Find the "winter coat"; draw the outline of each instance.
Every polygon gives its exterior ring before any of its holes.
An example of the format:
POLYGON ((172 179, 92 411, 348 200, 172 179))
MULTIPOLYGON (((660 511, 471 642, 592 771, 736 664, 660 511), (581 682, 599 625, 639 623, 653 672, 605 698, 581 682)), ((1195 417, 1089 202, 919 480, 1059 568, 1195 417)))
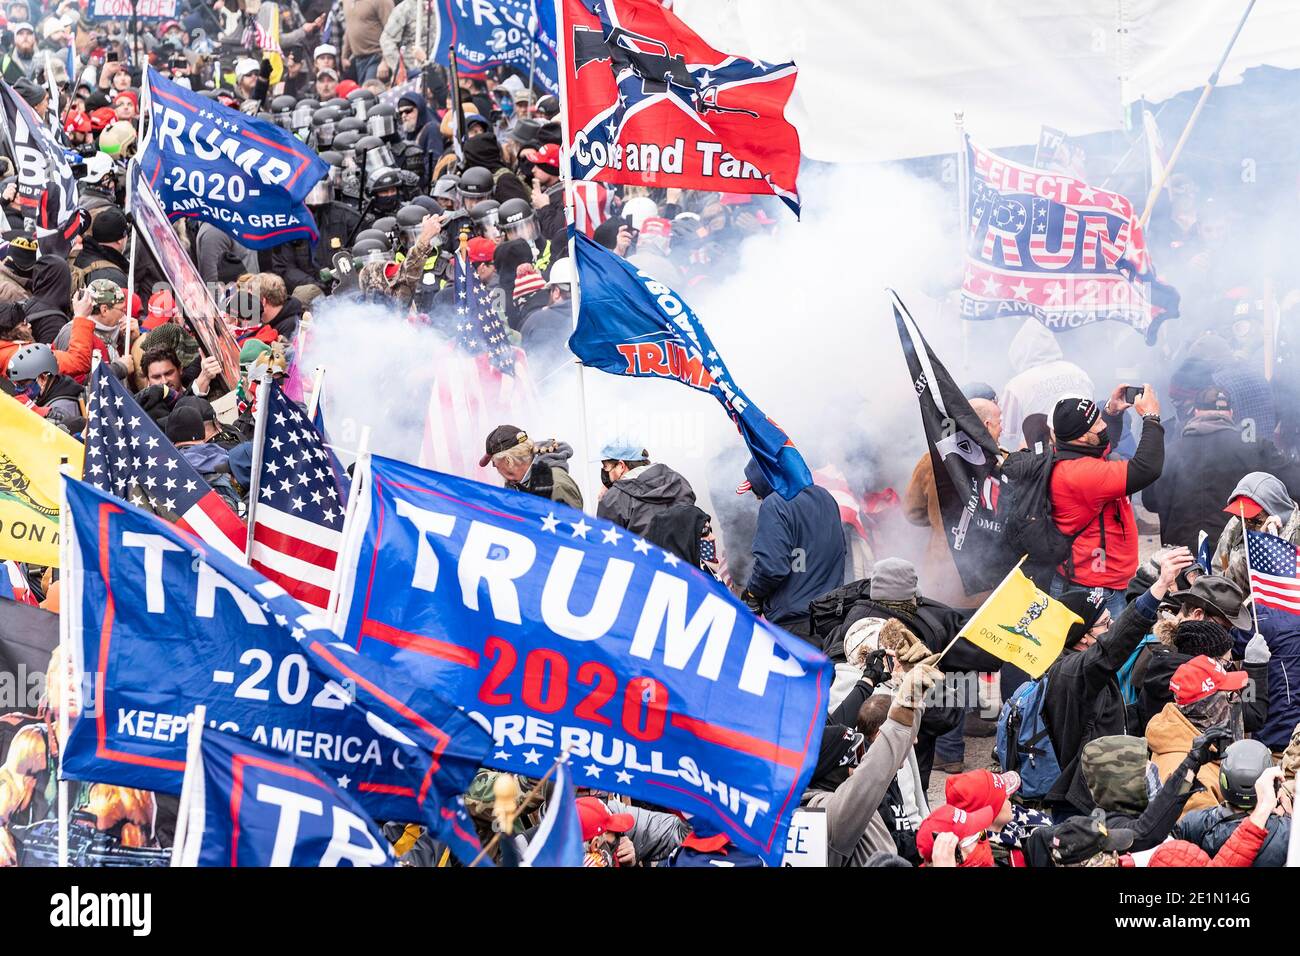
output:
POLYGON ((1093 384, 1086 372, 1076 364, 1066 361, 1054 334, 1046 329, 1037 319, 1029 318, 1015 336, 1009 348, 1009 359, 1017 374, 1008 381, 999 396, 1003 425, 999 442, 1012 451, 1019 448, 1023 438, 1021 430, 1025 418, 1033 414, 1046 414, 1049 420, 1056 403, 1063 396, 1093 396, 1093 384))
POLYGON ((179 448, 182 455, 191 466, 195 468, 209 485, 237 514, 240 504, 240 496, 231 479, 229 460, 229 454, 224 448, 212 443, 203 442, 197 444, 185 445, 179 448))
MULTIPOLYGON (((1136 717, 1135 725, 1145 727, 1173 698, 1169 683, 1178 668, 1194 657, 1157 641, 1153 641, 1140 648, 1132 673, 1133 686, 1138 692, 1138 699, 1134 709, 1136 717)), ((1252 734, 1257 732, 1266 724, 1268 712, 1267 664, 1252 663, 1242 665, 1252 680, 1253 699, 1243 699, 1242 713, 1245 732, 1252 734)))
POLYGON ((568 505, 580 511, 584 505, 581 492, 567 470, 567 461, 573 454, 573 448, 565 443, 557 442, 540 449, 521 482, 505 482, 507 487, 568 505))
POLYGON ((26 302, 31 296, 28 286, 30 285, 30 278, 25 278, 12 271, 8 264, 8 260, 4 260, 0 265, 0 302, 14 302, 19 303, 26 302))
POLYGON ((489 132, 468 138, 463 144, 464 160, 463 164, 466 169, 477 166, 484 167, 493 173, 494 187, 491 198, 503 203, 512 198, 521 198, 531 204, 531 193, 515 173, 507 167, 502 157, 499 144, 495 136, 489 132))
MULTIPOLYGON (((1239 828, 1249 822, 1247 812, 1224 806, 1218 806, 1189 814, 1181 819, 1171 833, 1172 838, 1186 840, 1199 846, 1214 858, 1239 828)), ((1292 818, 1269 815, 1265 827, 1267 835, 1252 865, 1260 868, 1286 866, 1292 818)))
POLYGON ((801 626, 807 623, 808 604, 817 597, 842 585, 845 557, 845 545, 838 506, 829 491, 817 485, 806 486, 792 499, 786 500, 773 491, 755 462, 751 459, 744 471, 753 491, 761 500, 752 548, 754 560, 746 590, 761 601, 764 616, 778 624, 796 623, 801 626))
POLYGON ((81 404, 82 388, 75 380, 66 375, 56 375, 49 381, 35 403, 47 420, 54 423, 65 423, 83 417, 83 408, 81 404))
MULTIPOLYGON (((1295 545, 1300 545, 1300 509, 1293 498, 1296 489, 1288 487, 1279 488, 1276 481, 1270 481, 1263 472, 1258 480, 1249 474, 1239 483, 1244 489, 1250 489, 1269 514, 1277 517, 1283 523, 1279 536, 1295 545)), ((1250 594, 1245 549, 1240 516, 1231 516, 1224 527, 1212 559, 1213 568, 1218 569, 1236 583, 1243 593, 1250 594)), ((1282 477, 1272 476, 1281 481, 1282 477)))
POLYGON ((968 596, 963 586, 950 549, 946 527, 940 508, 932 460, 928 452, 917 463, 903 497, 904 515, 911 524, 930 528, 923 564, 920 569, 920 579, 925 582, 926 592, 929 597, 957 608, 975 608, 981 605, 991 592, 985 591, 968 596))
POLYGON ((70 268, 66 260, 55 257, 48 257, 38 260, 33 270, 31 285, 31 299, 26 303, 25 310, 35 341, 50 343, 71 318, 70 306, 72 282, 70 268))
POLYGON ((1074 808, 1077 812, 1090 813, 1094 802, 1081 770, 1081 753, 1085 744, 1099 737, 1135 733, 1138 729, 1129 727, 1127 711, 1116 675, 1155 621, 1158 603, 1148 591, 1129 604, 1107 633, 1085 650, 1065 650, 1045 674, 1048 683, 1044 700, 1043 715, 1062 773, 1047 793, 1046 802, 1074 808))
POLYGON ((428 12, 431 5, 425 0, 401 0, 393 9, 384 26, 379 40, 384 60, 396 75, 400 55, 409 73, 414 74, 422 62, 416 55, 416 51, 439 50, 439 33, 440 19, 436 14, 431 18, 428 12), (420 40, 417 46, 417 34, 420 40))
POLYGON ((307 239, 299 239, 276 246, 271 251, 272 271, 283 278, 287 288, 291 292, 296 288, 303 285, 320 286, 318 270, 313 260, 311 245, 307 239))
MULTIPOLYGON (((1091 456, 1067 445, 1059 445, 1049 482, 1053 522, 1064 535, 1075 535, 1071 562, 1057 570, 1079 585, 1124 590, 1136 571, 1139 563, 1139 537, 1133 509, 1128 496, 1150 485, 1160 476, 1164 461, 1164 434, 1162 425, 1153 419, 1145 419, 1137 450, 1129 462, 1091 456)), ((1110 430, 1111 445, 1116 444, 1119 429, 1113 421, 1110 430)))
MULTIPOLYGON (((82 280, 83 289, 95 280, 102 278, 110 279, 125 290, 129 284, 129 263, 126 257, 121 251, 98 242, 86 236, 83 240, 82 248, 72 264, 77 269, 86 270, 82 280)), ((137 287, 145 287, 143 283, 137 283, 137 287)))
MULTIPOLYGON (((1200 733, 1172 701, 1152 718, 1146 728, 1146 739, 1159 780, 1163 783, 1182 763, 1189 753, 1193 741, 1200 733)), ((1218 805, 1224 798, 1218 782, 1219 762, 1204 764, 1197 772, 1197 780, 1205 787, 1190 796, 1181 815, 1218 805)))
POLYGON ((1132 760, 1108 750, 1106 740, 1099 741, 1087 748, 1087 754, 1080 763, 1090 792, 1097 805, 1106 812, 1106 826, 1117 829, 1127 829, 1134 832, 1133 852, 1154 848, 1165 840, 1176 823, 1193 788, 1187 777, 1190 761, 1180 762, 1153 795, 1148 796, 1146 743, 1143 738, 1114 738, 1130 748, 1132 760))
POLYGON ((1264 668, 1267 676, 1267 717, 1254 736, 1276 752, 1285 749, 1295 728, 1300 721, 1300 617, 1271 607, 1257 606, 1257 612, 1260 631, 1272 655, 1264 668))
POLYGON ((1207 415, 1202 411, 1182 429, 1181 438, 1168 450, 1162 476, 1142 493, 1142 504, 1160 517, 1162 544, 1187 546, 1193 553, 1197 552, 1199 532, 1205 531, 1216 543, 1231 516, 1222 510, 1231 492, 1246 473, 1266 471, 1280 476, 1291 469, 1291 463, 1268 441, 1246 441, 1241 430, 1229 416, 1219 413, 1207 415))
POLYGON ((635 535, 644 536, 655 513, 671 505, 695 502, 695 493, 684 477, 661 462, 633 469, 612 485, 601 499, 597 508, 597 516, 626 528, 635 535))
MULTIPOLYGON (((67 350, 54 349, 59 373, 73 377, 82 376, 89 372, 94 343, 95 331, 92 320, 87 317, 73 319, 69 333, 69 342, 67 350)), ((0 370, 7 369, 9 361, 13 354, 26 343, 4 340, 0 340, 0 370)))
POLYGON ((878 852, 896 853, 896 846, 892 833, 878 811, 899 769, 903 766, 915 738, 913 728, 919 725, 920 709, 911 711, 912 726, 901 723, 891 715, 882 725, 876 738, 868 748, 860 764, 848 778, 834 790, 809 789, 801 797, 803 807, 825 808, 828 839, 828 863, 830 867, 863 866, 872 854, 878 852))
POLYGON ((195 237, 195 260, 200 277, 208 284, 233 282, 243 274, 255 274, 259 272, 256 251, 247 248, 228 235, 209 223, 202 223, 195 237))

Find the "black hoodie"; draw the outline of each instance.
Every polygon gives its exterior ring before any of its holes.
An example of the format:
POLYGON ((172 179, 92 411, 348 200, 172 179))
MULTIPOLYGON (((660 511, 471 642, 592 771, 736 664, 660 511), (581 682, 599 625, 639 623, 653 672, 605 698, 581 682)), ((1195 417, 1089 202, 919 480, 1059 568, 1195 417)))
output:
POLYGON ((486 168, 494 174, 494 190, 491 198, 503 203, 510 198, 520 198, 530 202, 530 192, 517 175, 509 170, 502 157, 499 144, 495 136, 489 132, 468 138, 463 144, 464 164, 466 169, 476 166, 486 168))
POLYGON ((71 275, 67 261, 56 257, 42 257, 35 265, 32 277, 32 297, 25 305, 25 313, 30 324, 35 341, 48 344, 53 342, 60 329, 70 321, 71 275))

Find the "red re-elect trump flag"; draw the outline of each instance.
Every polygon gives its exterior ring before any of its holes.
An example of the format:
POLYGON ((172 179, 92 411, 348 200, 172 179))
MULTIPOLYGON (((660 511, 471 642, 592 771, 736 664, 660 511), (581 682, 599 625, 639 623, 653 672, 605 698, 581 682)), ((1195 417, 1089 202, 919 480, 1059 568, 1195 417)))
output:
POLYGON ((798 73, 793 63, 768 64, 718 52, 655 0, 562 0, 561 41, 564 47, 565 98, 571 138, 568 153, 572 180, 776 195, 798 214, 797 175, 801 155, 797 131, 783 116, 798 73))

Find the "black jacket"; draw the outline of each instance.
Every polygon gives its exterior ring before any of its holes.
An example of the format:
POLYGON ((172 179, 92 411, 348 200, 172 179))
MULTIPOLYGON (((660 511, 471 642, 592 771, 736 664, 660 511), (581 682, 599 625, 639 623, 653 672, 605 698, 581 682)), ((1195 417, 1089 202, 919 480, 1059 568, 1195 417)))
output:
MULTIPOLYGON (((1135 706, 1137 731, 1142 734, 1150 720, 1174 699, 1170 686, 1170 680, 1181 665, 1194 657, 1157 642, 1143 648, 1133 669, 1133 683, 1138 692, 1138 700, 1135 706)), ((1245 732, 1252 733, 1264 726, 1268 713, 1268 697, 1267 662, 1242 665, 1251 678, 1253 694, 1243 696, 1242 714, 1245 732)))
POLYGON ((1082 748, 1092 740, 1104 736, 1130 734, 1141 735, 1142 728, 1129 726, 1128 713, 1116 675, 1148 632, 1156 617, 1145 611, 1140 598, 1128 605, 1109 631, 1083 651, 1065 650, 1045 674, 1048 684, 1044 700, 1043 715, 1062 773, 1047 795, 1046 802, 1061 805, 1079 812, 1090 812, 1094 804, 1080 767, 1082 748))
POLYGON ((84 276, 84 286, 99 278, 110 279, 126 290, 128 284, 129 262, 124 254, 113 248, 101 244, 88 237, 83 237, 83 245, 73 264, 78 268, 85 269, 93 265, 93 269, 84 276))
POLYGON ((1200 530, 1208 533, 1210 542, 1216 542, 1230 518, 1222 509, 1230 494, 1242 477, 1250 472, 1263 471, 1276 475, 1290 488, 1295 488, 1294 464, 1287 459, 1263 435, 1254 441, 1246 441, 1239 426, 1230 420, 1196 417, 1184 427, 1180 440, 1168 448, 1162 476, 1142 492, 1142 504, 1160 517, 1162 544, 1186 546, 1196 554, 1200 530))
POLYGON ((635 535, 644 536, 648 530, 652 519, 659 512, 675 504, 696 502, 694 491, 684 477, 662 463, 652 463, 636 475, 618 480, 606 491, 597 508, 597 515, 624 527, 635 535))
POLYGON ((283 278, 287 288, 291 292, 300 285, 319 285, 319 272, 313 260, 311 246, 307 239, 299 239, 276 246, 271 251, 272 271, 283 278))

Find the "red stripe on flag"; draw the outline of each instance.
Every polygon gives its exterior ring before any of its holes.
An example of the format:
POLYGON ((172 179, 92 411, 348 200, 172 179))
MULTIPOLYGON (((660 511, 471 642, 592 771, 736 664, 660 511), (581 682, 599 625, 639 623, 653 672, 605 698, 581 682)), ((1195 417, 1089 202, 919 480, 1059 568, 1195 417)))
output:
POLYGON ((319 546, 269 527, 263 520, 256 520, 254 526, 254 540, 278 552, 327 570, 334 571, 337 561, 337 554, 335 550, 319 546))
POLYGON ((209 490, 197 503, 197 507, 201 509, 226 536, 233 543, 241 550, 247 546, 247 530, 244 523, 215 490, 209 490))
POLYGON ((795 769, 802 767, 803 755, 798 752, 744 733, 681 714, 673 714, 670 719, 673 726, 690 733, 702 740, 722 746, 735 751, 746 753, 795 769))
POLYGON ((456 644, 421 635, 410 633, 367 618, 362 624, 360 633, 363 638, 370 637, 397 647, 409 649, 426 655, 440 658, 474 669, 479 667, 479 655, 475 652, 456 644))
POLYGON ((319 609, 328 608, 330 593, 328 589, 297 580, 265 565, 261 562, 255 559, 250 562, 250 566, 281 587, 293 597, 303 603, 319 609))

